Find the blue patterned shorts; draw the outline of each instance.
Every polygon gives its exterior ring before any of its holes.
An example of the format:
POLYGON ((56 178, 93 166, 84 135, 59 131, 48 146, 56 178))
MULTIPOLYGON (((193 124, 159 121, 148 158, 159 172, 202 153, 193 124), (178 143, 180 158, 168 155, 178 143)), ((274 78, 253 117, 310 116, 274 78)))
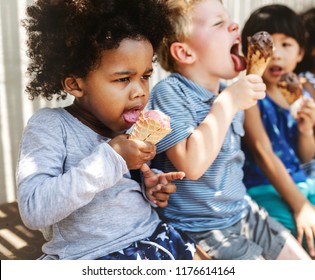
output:
POLYGON ((160 223, 151 237, 135 242, 128 247, 124 249, 99 258, 99 260, 192 260, 193 257, 196 250, 194 241, 184 233, 178 230, 176 230, 171 226, 165 223, 160 223))

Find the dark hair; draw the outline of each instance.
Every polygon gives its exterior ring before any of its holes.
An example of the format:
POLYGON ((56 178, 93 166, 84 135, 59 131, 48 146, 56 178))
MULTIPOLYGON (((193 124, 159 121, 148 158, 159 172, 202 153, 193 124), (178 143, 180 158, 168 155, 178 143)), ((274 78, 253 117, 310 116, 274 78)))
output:
POLYGON ((283 5, 275 4, 261 7, 254 11, 246 22, 243 28, 242 33, 242 49, 244 54, 247 55, 247 49, 248 45, 247 40, 248 37, 253 35, 257 32, 262 31, 266 31, 271 34, 280 33, 284 34, 295 39, 303 50, 306 45, 305 35, 303 31, 303 25, 299 16, 292 10, 288 7, 283 5))
POLYGON ((315 47, 315 8, 312 8, 300 14, 300 16, 302 21, 305 27, 306 37, 307 41, 307 45, 305 55, 301 63, 298 64, 296 72, 298 73, 303 72, 310 71, 314 71, 315 67, 315 59, 312 55, 312 51, 315 47))
POLYGON ((54 95, 65 100, 67 93, 63 91, 61 81, 68 76, 81 77, 85 76, 99 64, 102 51, 117 48, 123 39, 148 40, 156 51, 164 37, 169 35, 170 26, 167 19, 168 10, 159 0, 43 0, 39 0, 27 8, 27 17, 22 23, 26 29, 28 37, 27 44, 30 61, 27 71, 31 78, 26 90, 32 100, 40 95, 51 101, 54 95))

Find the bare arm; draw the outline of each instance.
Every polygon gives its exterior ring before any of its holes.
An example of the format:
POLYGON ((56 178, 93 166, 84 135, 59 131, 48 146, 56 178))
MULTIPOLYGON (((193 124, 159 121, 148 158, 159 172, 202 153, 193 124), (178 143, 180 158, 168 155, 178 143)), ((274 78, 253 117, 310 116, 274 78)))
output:
POLYGON ((315 142, 314 135, 315 113, 315 102, 311 99, 304 99, 301 108, 298 112, 297 122, 299 131, 298 143, 297 144, 297 149, 300 160, 304 163, 308 162, 315 157, 315 142))
POLYGON ((315 155, 315 144, 314 133, 313 129, 309 130, 309 131, 301 133, 300 134, 298 138, 298 144, 297 142, 298 150, 298 154, 300 159, 302 163, 306 163, 313 159, 315 155))
POLYGON ((287 171, 283 163, 273 151, 271 143, 261 120, 258 105, 245 111, 245 121, 244 125, 245 131, 245 135, 244 139, 246 147, 250 150, 257 164, 263 171, 265 175, 271 183, 277 190, 283 198, 284 198, 294 211, 298 211, 307 200, 301 193, 287 171))
POLYGON ((262 123, 258 106, 257 106, 245 111, 245 143, 247 147, 251 152, 257 163, 271 183, 290 207, 292 209, 296 224, 298 233, 297 239, 301 242, 304 235, 306 236, 308 247, 312 253, 314 249, 315 221, 315 212, 314 208, 307 199, 301 192, 287 171, 283 163, 276 155, 273 151, 271 143, 262 123))
POLYGON ((195 180, 202 176, 216 158, 221 148, 227 131, 236 112, 253 106, 257 101, 265 96, 265 86, 262 82, 261 78, 255 75, 250 75, 238 81, 238 82, 227 88, 218 96, 206 118, 200 124, 189 137, 168 150, 166 153, 168 157, 177 169, 184 171, 188 178, 195 180))

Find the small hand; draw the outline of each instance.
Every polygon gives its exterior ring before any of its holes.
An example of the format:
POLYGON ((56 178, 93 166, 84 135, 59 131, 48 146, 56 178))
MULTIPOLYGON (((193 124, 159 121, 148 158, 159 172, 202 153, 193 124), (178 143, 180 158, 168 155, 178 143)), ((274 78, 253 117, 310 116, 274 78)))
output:
POLYGON ((296 224, 297 230, 297 239, 301 244, 304 236, 305 236, 306 242, 308 247, 309 253, 312 257, 315 257, 314 243, 315 231, 315 210, 314 206, 310 205, 309 203, 305 203, 302 207, 300 211, 294 215, 295 217, 296 224))
POLYGON ((186 176, 184 172, 173 172, 157 174, 152 171, 147 164, 143 164, 141 170, 144 176, 144 182, 146 189, 146 195, 149 200, 156 204, 160 207, 167 207, 168 201, 170 194, 176 191, 176 186, 170 181, 182 179, 186 176))
POLYGON ((244 110, 248 109, 256 104, 258 99, 263 99, 266 95, 265 90, 266 92, 266 86, 263 82, 262 78, 260 76, 251 74, 241 78, 237 81, 228 87, 222 92, 230 92, 230 94, 233 99, 232 103, 236 105, 237 110, 244 110))
POLYGON ((315 103, 313 99, 309 98, 304 98, 302 102, 301 106, 297 112, 297 121, 298 127, 300 132, 303 133, 310 131, 312 131, 315 124, 315 103))
POLYGON ((156 153, 156 146, 148 142, 144 142, 139 140, 132 140, 128 139, 128 135, 120 135, 110 140, 109 144, 115 151, 123 157, 126 162, 128 169, 139 169, 144 163, 149 161, 155 157, 156 153))

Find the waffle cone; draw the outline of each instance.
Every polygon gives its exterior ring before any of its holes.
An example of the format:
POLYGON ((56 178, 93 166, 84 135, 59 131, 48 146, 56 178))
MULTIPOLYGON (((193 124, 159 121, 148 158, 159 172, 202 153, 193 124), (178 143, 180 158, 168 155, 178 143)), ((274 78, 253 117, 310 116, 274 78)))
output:
POLYGON ((280 86, 279 85, 281 92, 285 99, 288 103, 290 105, 291 105, 302 96, 302 91, 300 90, 294 91, 296 92, 291 92, 285 88, 280 86))
POLYGON ((299 77, 293 72, 289 72, 291 73, 286 73, 281 76, 279 81, 277 84, 278 88, 280 89, 281 93, 289 105, 291 105, 303 95, 302 90, 303 87, 299 79, 299 77))
POLYGON ((272 57, 265 58, 263 54, 257 49, 253 46, 249 46, 247 57, 247 69, 246 74, 256 74, 260 76, 262 76, 271 58, 272 57))
POLYGON ((150 118, 145 118, 143 114, 144 113, 142 113, 136 123, 129 137, 129 139, 147 141, 155 145, 156 144, 163 138, 172 131, 170 130, 172 129, 168 128, 162 127, 158 122, 150 118))

